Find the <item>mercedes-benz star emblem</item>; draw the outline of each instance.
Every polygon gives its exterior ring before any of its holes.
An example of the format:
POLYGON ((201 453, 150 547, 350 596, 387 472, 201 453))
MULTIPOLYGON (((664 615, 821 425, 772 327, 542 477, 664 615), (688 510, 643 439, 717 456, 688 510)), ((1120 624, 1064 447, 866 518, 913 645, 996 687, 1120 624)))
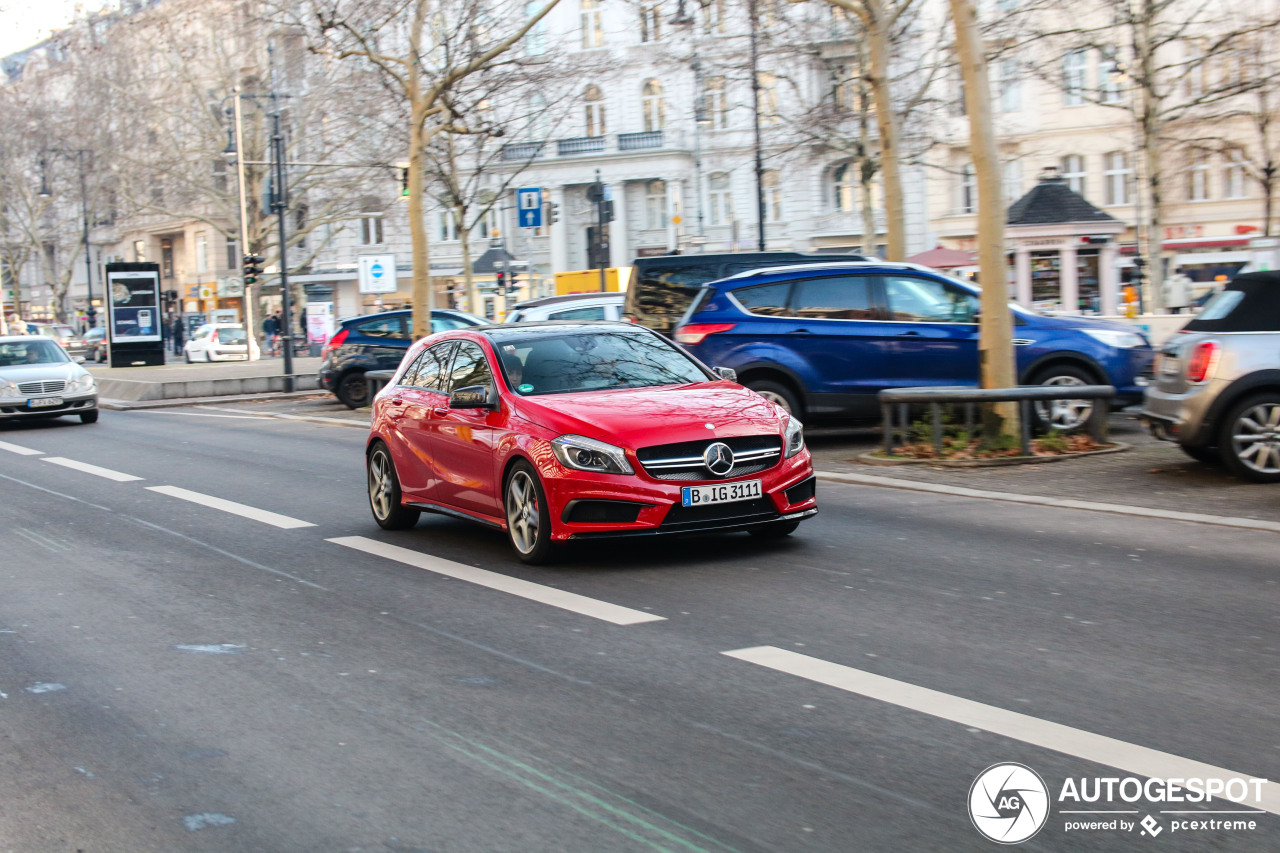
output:
POLYGON ((734 466, 734 455, 732 449, 723 442, 716 442, 709 445, 705 450, 703 456, 705 467, 714 475, 720 477, 726 476, 734 466))

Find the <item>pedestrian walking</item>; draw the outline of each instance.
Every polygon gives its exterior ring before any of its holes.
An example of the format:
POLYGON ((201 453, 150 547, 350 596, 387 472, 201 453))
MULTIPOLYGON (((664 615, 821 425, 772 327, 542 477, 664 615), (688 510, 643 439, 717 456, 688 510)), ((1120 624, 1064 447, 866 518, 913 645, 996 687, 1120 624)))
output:
POLYGON ((280 329, 280 322, 278 313, 267 315, 262 322, 263 333, 268 347, 269 354, 273 356, 278 355, 278 349, 280 329))
POLYGON ((172 320, 171 335, 173 346, 173 351, 175 355, 180 355, 184 352, 185 332, 183 318, 181 313, 175 313, 172 320))

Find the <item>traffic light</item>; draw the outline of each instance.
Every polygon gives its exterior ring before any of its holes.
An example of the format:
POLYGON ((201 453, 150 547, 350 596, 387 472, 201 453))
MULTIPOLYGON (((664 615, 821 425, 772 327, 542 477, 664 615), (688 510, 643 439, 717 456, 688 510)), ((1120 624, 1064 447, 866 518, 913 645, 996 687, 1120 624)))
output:
POLYGON ((245 286, 251 285, 257 282, 259 278, 263 273, 264 257, 253 255, 246 255, 244 258, 244 272, 243 281, 245 286))
POLYGON ((505 273, 499 270, 496 274, 496 285, 499 292, 504 292, 503 290, 505 283, 505 273))
POLYGON ((407 166, 400 168, 400 196, 406 199, 409 195, 409 169, 407 166))
POLYGON ((548 204, 547 214, 546 219, 549 224, 553 224, 559 222, 559 204, 551 200, 548 204))

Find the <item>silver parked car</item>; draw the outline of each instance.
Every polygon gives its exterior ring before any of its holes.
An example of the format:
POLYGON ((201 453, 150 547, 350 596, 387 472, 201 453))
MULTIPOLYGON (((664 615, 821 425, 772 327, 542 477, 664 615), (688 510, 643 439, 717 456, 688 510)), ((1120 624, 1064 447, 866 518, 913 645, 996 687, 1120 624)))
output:
POLYGON ((60 345, 51 338, 42 336, 0 336, 0 421, 46 418, 77 414, 83 423, 95 423, 98 418, 97 386, 94 377, 80 365, 84 358, 72 359, 60 345))
POLYGON ((1257 482, 1280 482, 1280 271, 1241 274, 1208 301, 1202 311, 1162 347, 1155 360, 1153 382, 1146 391, 1143 417, 1156 437, 1177 442, 1187 454, 1200 461, 1222 463, 1237 476, 1257 482))

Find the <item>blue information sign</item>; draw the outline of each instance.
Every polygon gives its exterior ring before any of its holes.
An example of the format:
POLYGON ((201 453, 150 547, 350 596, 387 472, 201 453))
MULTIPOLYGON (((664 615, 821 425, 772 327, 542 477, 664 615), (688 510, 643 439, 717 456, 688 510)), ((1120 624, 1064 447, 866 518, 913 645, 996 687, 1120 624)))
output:
POLYGON ((540 188, 519 188, 517 194, 518 220, 520 227, 541 227, 543 222, 542 192, 540 188))

